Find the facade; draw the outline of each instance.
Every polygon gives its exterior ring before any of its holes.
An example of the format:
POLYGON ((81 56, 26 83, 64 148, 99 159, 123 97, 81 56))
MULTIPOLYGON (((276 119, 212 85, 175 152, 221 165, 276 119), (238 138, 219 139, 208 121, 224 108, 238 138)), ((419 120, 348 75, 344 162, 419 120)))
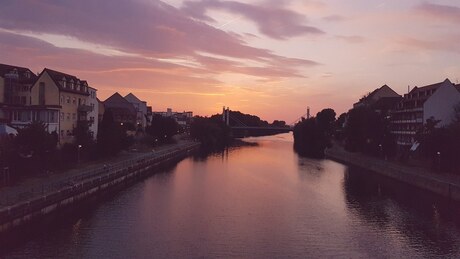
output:
POLYGON ((135 125, 140 126, 143 130, 147 125, 147 116, 146 118, 147 112, 147 103, 144 101, 142 101, 133 94, 131 93, 130 93, 124 97, 127 101, 133 105, 136 111, 136 121, 135 125))
POLYGON ((54 131, 58 134, 60 144, 67 143, 71 143, 74 139, 73 134, 73 130, 79 122, 89 123, 91 129, 93 128, 88 116, 92 111, 92 107, 89 100, 90 92, 90 88, 86 81, 78 79, 77 77, 60 72, 45 68, 40 74, 38 78, 31 88, 31 108, 37 111, 41 117, 37 119, 46 123, 49 133, 54 131))
POLYGON ((147 111, 146 120, 147 126, 151 126, 151 124, 153 117, 152 106, 147 106, 147 111))
POLYGON ((111 96, 104 101, 103 103, 106 111, 111 111, 114 121, 121 124, 131 125, 134 128, 137 123, 137 112, 133 105, 124 98, 117 92, 111 96))
POLYGON ((423 128, 423 126, 427 119, 431 118, 441 121, 436 125, 440 127, 450 124, 454 120, 455 114, 455 108, 460 102, 460 93, 450 81, 447 79, 443 82, 421 87, 414 87, 409 93, 404 95, 403 99, 392 113, 391 119, 392 127, 392 132, 396 137, 397 142, 399 146, 410 146, 414 144, 416 133, 423 128))
POLYGON ((98 130, 99 116, 99 102, 97 98, 97 89, 90 87, 88 87, 89 90, 88 105, 91 106, 91 111, 88 113, 87 117, 89 121, 90 125, 89 126, 90 131, 93 133, 93 138, 96 139, 98 130))
POLYGON ((105 108, 104 103, 97 98, 96 97, 98 104, 98 126, 101 122, 105 111, 105 108))
POLYGON ((10 123, 13 121, 30 121, 30 113, 26 112, 27 107, 31 101, 30 88, 37 78, 37 77, 31 70, 27 68, 3 64, 0 64, 0 123, 10 123))

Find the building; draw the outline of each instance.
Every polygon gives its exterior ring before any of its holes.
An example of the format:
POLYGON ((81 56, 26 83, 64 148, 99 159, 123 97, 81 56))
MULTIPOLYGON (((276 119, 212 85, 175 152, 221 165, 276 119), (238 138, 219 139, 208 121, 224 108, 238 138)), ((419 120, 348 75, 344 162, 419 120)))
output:
POLYGON ((89 126, 90 133, 91 131, 94 139, 96 139, 98 130, 99 120, 99 101, 97 97, 97 89, 90 87, 88 87, 89 90, 88 105, 91 106, 91 110, 88 114, 89 126))
POLYGON ((142 101, 133 94, 131 93, 130 93, 124 97, 125 99, 133 105, 136 111, 136 121, 135 125, 140 126, 143 130, 147 125, 147 103, 144 101, 142 101))
POLYGON ((378 110, 393 108, 391 106, 395 104, 400 101, 401 96, 388 86, 386 84, 381 87, 377 89, 365 96, 361 98, 358 102, 353 105, 353 109, 354 108, 365 106, 375 107, 377 111, 378 110))
MULTIPOLYGON (((48 132, 54 132, 58 133, 60 144, 66 143, 70 143, 74 141, 73 131, 79 122, 89 123, 91 129, 95 128, 91 125, 94 123, 89 120, 88 115, 93 112, 93 108, 90 104, 90 88, 87 81, 81 80, 75 76, 45 68, 41 73, 31 88, 31 99, 32 121, 36 120, 44 122, 47 127, 48 132)), ((94 136, 98 132, 93 132, 94 136)), ((93 91, 95 96, 95 88, 93 91)))
POLYGON ((147 106, 147 111, 146 120, 147 126, 151 126, 151 124, 153 117, 152 106, 147 106))
POLYGON ((117 92, 108 98, 103 102, 106 111, 110 111, 112 113, 114 121, 121 124, 125 124, 128 127, 132 127, 133 130, 137 122, 137 112, 134 106, 117 92))
POLYGON ((104 103, 97 98, 98 106, 98 125, 100 124, 103 118, 104 112, 105 112, 105 108, 104 103))
POLYGON ((414 87, 409 93, 404 95, 403 99, 392 113, 391 120, 392 133, 396 136, 396 139, 399 146, 412 146, 415 142, 416 133, 423 128, 424 123, 430 118, 439 120, 438 127, 445 126, 451 123, 455 118, 455 108, 460 102, 460 93, 456 87, 447 78, 445 81, 438 83, 421 87, 414 87))
POLYGON ((37 78, 37 76, 30 69, 22 67, 3 64, 0 64, 0 123, 11 123, 11 120, 29 122, 30 120, 30 113, 26 112, 27 106, 31 103, 30 88, 37 78))
POLYGON ((190 127, 189 126, 193 119, 193 112, 191 111, 177 112, 172 111, 172 109, 171 108, 167 108, 166 112, 153 112, 153 115, 159 115, 165 117, 170 117, 175 119, 178 124, 184 128, 190 127))

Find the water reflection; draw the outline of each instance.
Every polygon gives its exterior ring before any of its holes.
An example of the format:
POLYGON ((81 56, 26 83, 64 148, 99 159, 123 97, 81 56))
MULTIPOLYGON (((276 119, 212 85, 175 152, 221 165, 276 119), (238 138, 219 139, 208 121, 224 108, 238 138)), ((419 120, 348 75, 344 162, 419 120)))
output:
POLYGON ((328 160, 317 160, 299 157, 292 150, 292 136, 287 134, 262 138, 250 138, 245 140, 254 144, 231 148, 215 153, 202 154, 182 161, 115 195, 110 196, 87 211, 79 211, 70 223, 57 226, 49 223, 48 229, 13 251, 11 257, 66 257, 169 258, 235 257, 240 258, 307 258, 340 257, 350 258, 385 257, 405 258, 422 257, 458 257, 460 253, 460 228, 454 217, 458 215, 458 207, 430 194, 417 192, 409 187, 365 171, 328 160))
POLYGON ((345 175, 343 185, 348 208, 353 215, 359 217, 379 231, 383 230, 395 235, 395 238, 426 255, 433 254, 437 256, 443 256, 455 254, 459 252, 458 232, 460 231, 458 217, 456 221, 453 217, 459 206, 443 198, 402 183, 380 176, 368 171, 350 166, 345 175), (442 217, 444 221, 441 225, 442 217))

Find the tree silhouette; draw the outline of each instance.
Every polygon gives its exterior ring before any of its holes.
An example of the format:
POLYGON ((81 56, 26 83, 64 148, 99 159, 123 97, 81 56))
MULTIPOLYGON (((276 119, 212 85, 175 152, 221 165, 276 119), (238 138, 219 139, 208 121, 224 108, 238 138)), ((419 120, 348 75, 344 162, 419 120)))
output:
POLYGON ((326 147, 331 146, 331 138, 334 127, 335 117, 335 113, 333 109, 327 108, 329 109, 324 109, 320 112, 314 117, 307 119, 302 119, 302 121, 296 124, 293 131, 294 135, 294 147, 295 151, 302 155, 310 157, 319 158, 323 158, 326 147))

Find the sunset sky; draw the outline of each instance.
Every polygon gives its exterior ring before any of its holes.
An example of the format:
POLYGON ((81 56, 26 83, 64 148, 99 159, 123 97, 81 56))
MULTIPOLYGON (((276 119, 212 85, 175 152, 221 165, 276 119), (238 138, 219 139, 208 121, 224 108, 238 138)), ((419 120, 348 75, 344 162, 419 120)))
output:
POLYGON ((257 115, 266 120, 282 119, 289 123, 306 113, 306 107, 310 106, 313 113, 328 107, 335 109, 338 114, 347 110, 364 94, 386 84, 401 94, 407 92, 407 86, 421 86, 442 81, 447 77, 453 82, 460 80, 460 1, 441 1, 395 0, 391 1, 363 0, 346 1, 340 0, 275 0, 257 1, 241 0, 231 1, 209 0, 188 1, 176 0, 167 1, 145 0, 78 1, 64 0, 2 0, 0 10, 0 63, 23 66, 39 72, 45 67, 71 74, 88 81, 91 86, 97 88, 99 99, 104 100, 116 91, 124 95, 131 92, 149 103, 156 112, 170 107, 177 111, 190 110, 197 115, 210 115, 220 112, 224 105, 236 110, 257 115))

